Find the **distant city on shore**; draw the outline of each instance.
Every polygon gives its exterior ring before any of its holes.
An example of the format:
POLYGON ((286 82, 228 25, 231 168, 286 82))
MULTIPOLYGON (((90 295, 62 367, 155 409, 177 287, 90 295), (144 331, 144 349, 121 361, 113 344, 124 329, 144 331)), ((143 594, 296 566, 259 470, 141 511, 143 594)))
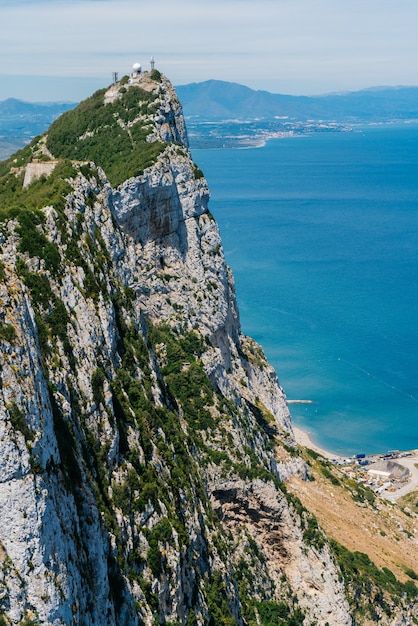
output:
MULTIPOLYGON (((298 96, 275 94, 265 91, 256 91, 236 83, 214 80, 182 85, 176 88, 185 115, 191 148, 238 148, 262 145, 269 138, 318 132, 335 132, 348 131, 359 124, 400 123, 418 122, 418 87, 376 87, 359 91, 317 96, 298 96)), ((63 112, 74 107, 78 103, 64 102, 35 103, 10 98, 0 102, 0 159, 4 159, 42 132, 63 112)))

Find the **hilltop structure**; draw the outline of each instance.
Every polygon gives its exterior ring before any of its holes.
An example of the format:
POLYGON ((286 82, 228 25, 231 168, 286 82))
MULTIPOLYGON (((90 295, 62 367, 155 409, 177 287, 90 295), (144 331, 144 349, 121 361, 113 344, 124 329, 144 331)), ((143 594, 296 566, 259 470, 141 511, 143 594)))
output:
MULTIPOLYGON (((140 80, 143 70, 141 64, 137 62, 136 61, 133 65, 130 75, 129 80, 130 83, 136 83, 140 80)), ((153 72, 155 68, 155 60, 153 56, 152 56, 150 60, 150 64, 151 72, 153 72)))

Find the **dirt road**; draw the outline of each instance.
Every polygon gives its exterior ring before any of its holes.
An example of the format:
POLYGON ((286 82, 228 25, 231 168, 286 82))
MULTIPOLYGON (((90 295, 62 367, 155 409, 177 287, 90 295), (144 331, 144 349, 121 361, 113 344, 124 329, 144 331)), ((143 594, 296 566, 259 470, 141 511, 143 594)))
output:
POLYGON ((395 462, 409 469, 410 473, 410 477, 407 483, 403 485, 394 492, 384 491, 381 495, 388 500, 395 502, 401 497, 414 490, 418 490, 418 455, 415 450, 414 456, 395 459, 395 462))

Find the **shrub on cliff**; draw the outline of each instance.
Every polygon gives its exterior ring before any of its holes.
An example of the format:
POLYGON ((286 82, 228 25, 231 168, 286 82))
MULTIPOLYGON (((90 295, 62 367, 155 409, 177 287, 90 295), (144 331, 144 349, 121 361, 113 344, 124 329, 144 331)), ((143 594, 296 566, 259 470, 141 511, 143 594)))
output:
POLYGON ((160 141, 148 142, 150 116, 155 112, 156 95, 134 85, 120 93, 120 97, 112 103, 105 104, 104 98, 105 90, 100 90, 84 101, 77 107, 65 113, 52 124, 48 133, 47 146, 56 158, 66 158, 82 161, 93 161, 103 168, 111 183, 116 186, 131 176, 141 174, 145 168, 153 164, 158 156, 165 148, 166 144, 160 141))

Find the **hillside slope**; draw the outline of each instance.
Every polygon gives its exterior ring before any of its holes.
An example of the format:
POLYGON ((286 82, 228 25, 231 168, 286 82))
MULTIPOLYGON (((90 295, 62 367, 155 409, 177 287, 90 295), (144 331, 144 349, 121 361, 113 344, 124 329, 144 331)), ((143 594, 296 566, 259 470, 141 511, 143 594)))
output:
MULTIPOLYGON (((353 624, 347 586, 339 565, 339 550, 330 543, 315 518, 284 484, 293 476, 308 480, 310 470, 295 444, 284 392, 259 346, 241 332, 232 276, 225 262, 218 228, 208 209, 209 192, 203 174, 190 158, 181 106, 170 82, 156 71, 142 74, 135 83, 121 82, 97 93, 54 122, 48 133, 0 165, 0 624, 150 625, 154 624, 345 625, 353 624)), ((391 614, 376 612, 381 624, 410 624, 416 610, 415 585, 395 588, 381 590, 391 614)), ((371 588, 361 591, 359 603, 371 588)))

